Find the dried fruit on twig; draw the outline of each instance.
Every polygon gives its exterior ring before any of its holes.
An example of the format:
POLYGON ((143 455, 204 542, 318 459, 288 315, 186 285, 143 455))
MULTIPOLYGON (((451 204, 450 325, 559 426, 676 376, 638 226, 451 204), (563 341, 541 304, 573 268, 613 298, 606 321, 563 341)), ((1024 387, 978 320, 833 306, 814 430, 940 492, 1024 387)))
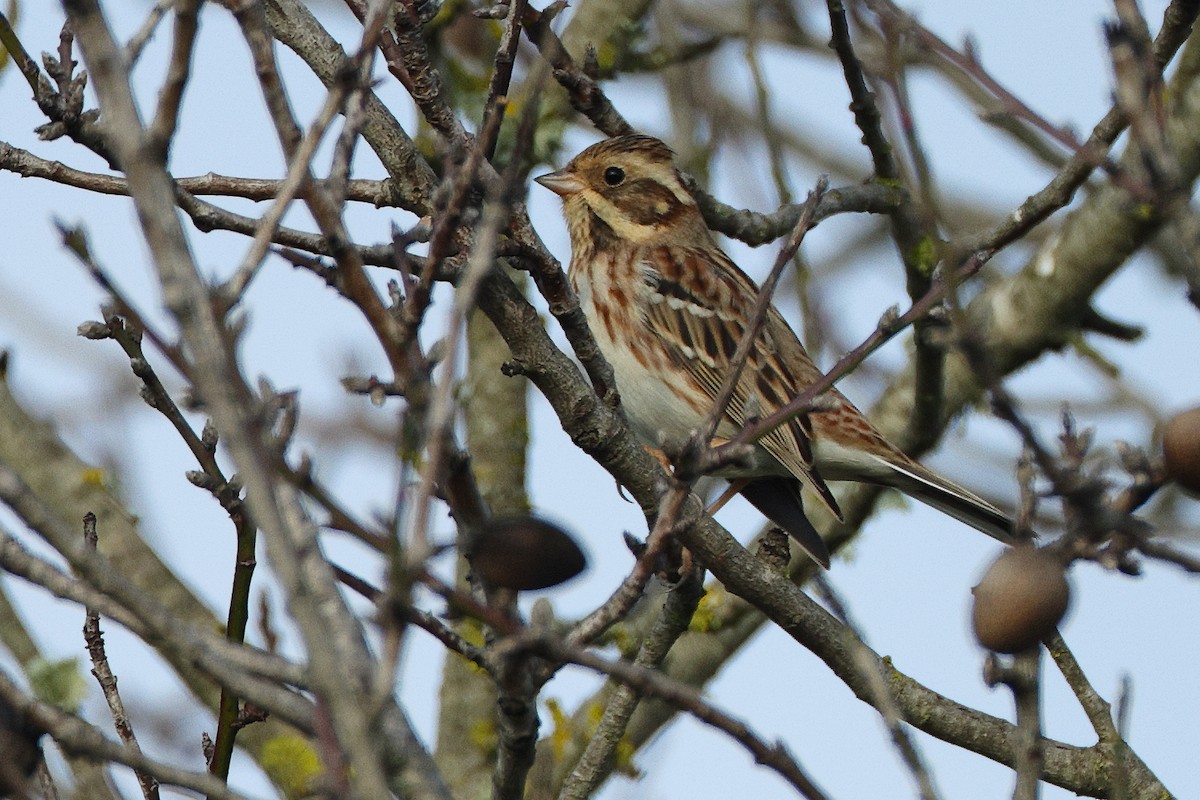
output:
POLYGON ((1200 407, 1178 413, 1167 422, 1163 434, 1163 453, 1167 475, 1190 492, 1200 494, 1200 407))
POLYGON ((565 582, 581 572, 586 565, 586 558, 571 536, 555 525, 531 516, 524 516, 491 521, 479 532, 468 556, 475 575, 491 586, 519 590, 533 590, 546 588, 565 582))
POLYGON ((990 566, 977 586, 973 589, 974 599, 972 618, 975 635, 983 646, 996 652, 1016 653, 1030 648, 1053 630, 1065 613, 1069 603, 1070 591, 1063 564, 1054 554, 1031 545, 1021 545, 1004 551, 990 566))

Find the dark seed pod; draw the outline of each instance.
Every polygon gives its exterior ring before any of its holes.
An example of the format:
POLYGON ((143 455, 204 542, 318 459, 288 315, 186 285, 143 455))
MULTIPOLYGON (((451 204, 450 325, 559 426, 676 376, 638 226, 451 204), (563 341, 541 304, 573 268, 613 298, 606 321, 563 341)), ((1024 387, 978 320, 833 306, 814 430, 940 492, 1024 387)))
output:
POLYGON ((1167 422, 1163 432, 1163 454, 1167 475, 1184 488, 1194 494, 1200 494, 1200 408, 1194 408, 1176 414, 1167 422))
POLYGON ((1030 545, 1020 545, 1004 552, 993 562, 973 591, 974 598, 972 617, 973 629, 980 644, 993 651, 1003 653, 1017 653, 1036 645, 1043 637, 1051 632, 1063 617, 1069 604, 1070 589, 1062 562, 1053 554, 1030 545))
POLYGON ((478 534, 468 557, 475 575, 490 586, 518 590, 533 590, 546 588, 560 584, 579 574, 586 567, 586 559, 582 551, 570 535, 555 525, 531 516, 523 516, 490 521, 478 534))

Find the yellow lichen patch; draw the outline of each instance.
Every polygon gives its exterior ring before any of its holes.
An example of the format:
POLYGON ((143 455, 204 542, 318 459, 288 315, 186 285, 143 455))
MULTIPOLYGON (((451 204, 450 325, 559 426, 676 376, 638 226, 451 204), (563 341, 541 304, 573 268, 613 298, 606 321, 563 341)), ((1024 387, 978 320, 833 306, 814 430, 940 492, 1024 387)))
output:
POLYGON ((633 757, 637 750, 628 738, 622 738, 618 743, 615 752, 615 762, 614 766, 616 771, 633 778, 637 778, 641 777, 640 769, 639 771, 633 763, 633 757))
POLYGON ((265 743, 260 754, 260 766, 271 780, 289 800, 299 800, 312 794, 316 781, 324 775, 324 767, 318 755, 307 740, 294 734, 274 738, 265 743))
POLYGON ((552 726, 552 731, 549 738, 552 750, 556 758, 562 758, 570 741, 570 719, 563 709, 560 703, 555 698, 547 698, 544 704, 549 713, 552 726))
POLYGON ((639 639, 632 635, 627 625, 619 624, 614 626, 607 633, 605 641, 617 647, 623 657, 631 658, 636 655, 641 643, 639 639))
POLYGON ((81 704, 87 693, 89 684, 82 675, 79 659, 73 657, 53 660, 39 658, 31 662, 26 669, 34 695, 40 700, 69 713, 77 713, 81 704))
POLYGON ((921 276, 928 277, 932 275, 938 260, 938 249, 936 241, 930 236, 926 235, 921 237, 917 243, 912 247, 907 255, 907 260, 911 268, 915 269, 921 276))
POLYGON ((1135 220, 1142 221, 1152 221, 1157 217, 1158 213, 1155 205, 1148 203, 1137 203, 1132 210, 1132 216, 1135 220))
POLYGON ((724 607, 725 594, 723 590, 717 589, 709 589, 702 597, 690 622, 689 629, 694 632, 711 632, 720 630, 723 625, 721 612, 724 607))
POLYGON ((481 752, 490 755, 496 751, 499 741, 497 730, 493 720, 489 719, 482 719, 472 725, 468 734, 471 744, 481 752))
POLYGON ((455 627, 457 632, 465 640, 470 644, 477 647, 483 647, 486 643, 482 626, 478 621, 471 619, 467 619, 455 627))
POLYGON ((106 472, 103 468, 93 467, 84 470, 82 474, 82 481, 86 486, 99 487, 103 487, 105 483, 106 472))

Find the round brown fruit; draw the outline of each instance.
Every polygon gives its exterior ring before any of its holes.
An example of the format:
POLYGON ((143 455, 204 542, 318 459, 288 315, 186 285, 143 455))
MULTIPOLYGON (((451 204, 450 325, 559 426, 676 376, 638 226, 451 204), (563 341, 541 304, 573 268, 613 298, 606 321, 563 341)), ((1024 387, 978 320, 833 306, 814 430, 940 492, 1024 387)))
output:
POLYGON ((974 598, 972 616, 973 629, 980 644, 993 651, 1003 653, 1017 653, 1032 647, 1053 630, 1064 615, 1069 603, 1070 590, 1061 561, 1051 553, 1027 544, 1008 549, 993 562, 973 591, 974 598))
POLYGON ((1167 422, 1163 432, 1163 455, 1167 474, 1182 487, 1195 494, 1200 494, 1200 407, 1178 413, 1167 422))
POLYGON ((580 573, 586 567, 586 557, 571 536, 557 526, 532 516, 520 516, 489 521, 478 534, 468 558, 474 573, 488 585, 516 590, 533 590, 546 588, 562 583, 580 573))

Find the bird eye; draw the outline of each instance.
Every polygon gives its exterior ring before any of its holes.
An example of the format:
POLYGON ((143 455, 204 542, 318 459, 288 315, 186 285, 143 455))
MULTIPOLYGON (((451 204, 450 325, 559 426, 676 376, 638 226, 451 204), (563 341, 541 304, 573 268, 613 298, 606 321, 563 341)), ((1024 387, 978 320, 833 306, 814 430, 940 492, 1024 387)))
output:
POLYGON ((624 170, 616 166, 610 166, 604 170, 603 177, 606 183, 610 186, 618 186, 625 178, 625 174, 624 170))

